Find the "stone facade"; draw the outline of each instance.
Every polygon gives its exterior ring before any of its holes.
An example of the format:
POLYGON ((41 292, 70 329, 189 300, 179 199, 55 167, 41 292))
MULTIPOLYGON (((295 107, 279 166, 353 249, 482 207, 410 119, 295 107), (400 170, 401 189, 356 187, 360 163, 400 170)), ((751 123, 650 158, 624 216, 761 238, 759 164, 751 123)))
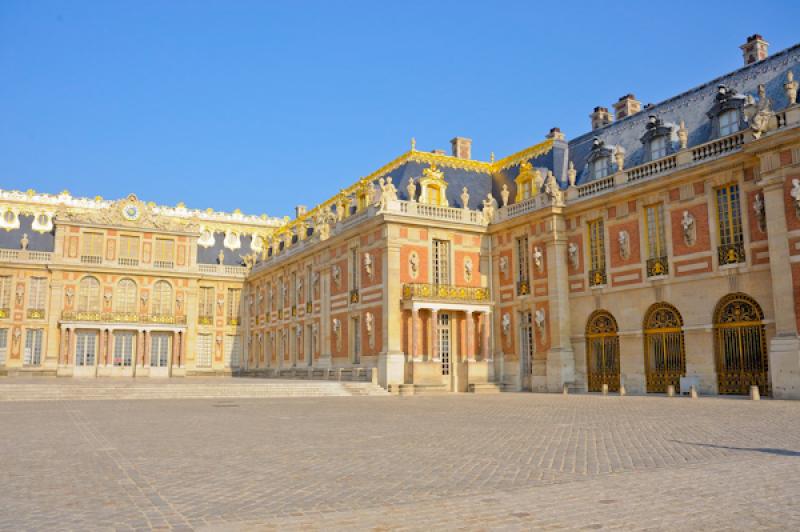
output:
POLYGON ((565 389, 646 393, 693 386, 701 393, 748 393, 752 385, 778 398, 800 398, 800 267, 800 114, 793 75, 800 64, 800 47, 795 46, 642 111, 630 104, 616 121, 593 114, 591 132, 571 140, 551 132, 543 142, 497 161, 472 161, 469 139, 455 137, 452 156, 416 150, 416 146, 324 203, 285 220, 216 214, 147 205, 132 197, 116 202, 5 192, 0 197, 6 233, 0 258, 4 294, 1 323, 7 337, 3 366, 5 373, 52 372, 62 375, 184 375, 233 372, 314 377, 375 375, 380 384, 396 392, 518 390, 560 392, 565 389), (20 219, 30 225, 42 215, 40 230, 24 234, 20 219), (47 280, 43 306, 38 295, 40 277, 47 280))

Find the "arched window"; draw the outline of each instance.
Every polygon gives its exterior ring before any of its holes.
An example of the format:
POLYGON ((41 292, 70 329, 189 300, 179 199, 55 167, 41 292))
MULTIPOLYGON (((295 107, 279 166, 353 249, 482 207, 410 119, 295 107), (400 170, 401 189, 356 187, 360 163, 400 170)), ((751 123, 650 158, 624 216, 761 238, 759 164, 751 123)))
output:
POLYGON ((131 314, 137 312, 136 296, 137 298, 137 285, 132 279, 121 279, 117 285, 114 300, 114 307, 116 312, 131 314))
POLYGON ((734 293, 725 296, 717 304, 714 315, 716 365, 718 380, 718 393, 723 394, 747 394, 751 385, 758 385, 761 394, 769 395, 768 357, 762 309, 753 298, 743 293, 734 293))
POLYGON ((101 305, 100 282, 94 277, 89 276, 83 278, 80 282, 78 291, 77 310, 80 312, 100 312, 101 305))
POLYGON ((166 316, 172 314, 172 287, 168 282, 161 280, 163 281, 158 281, 154 284, 152 294, 152 306, 151 313, 156 316, 166 316))
POLYGON ((669 385, 673 385, 677 391, 680 385, 680 377, 685 375, 685 354, 682 317, 675 307, 666 303, 656 303, 649 308, 645 315, 643 326, 644 330, 646 379, 647 391, 665 393, 669 385))
POLYGON ((597 310, 592 313, 587 321, 586 336, 587 364, 587 375, 588 391, 593 392, 602 391, 602 385, 607 383, 609 391, 618 391, 620 384, 619 342, 617 322, 611 314, 604 310, 597 310))

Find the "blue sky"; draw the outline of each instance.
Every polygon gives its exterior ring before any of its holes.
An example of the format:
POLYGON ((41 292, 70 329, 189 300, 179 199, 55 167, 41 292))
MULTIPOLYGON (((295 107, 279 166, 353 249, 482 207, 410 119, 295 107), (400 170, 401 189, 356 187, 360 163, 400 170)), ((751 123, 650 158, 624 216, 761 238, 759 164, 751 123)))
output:
POLYGON ((58 192, 66 188, 74 194, 117 198, 134 191, 143 199, 167 205, 183 201, 189 206, 284 216, 300 203, 313 206, 407 150, 413 135, 419 149, 449 148, 449 140, 457 134, 473 138, 473 157, 486 160, 492 150, 500 157, 541 141, 551 126, 558 126, 570 137, 586 132, 592 107, 611 104, 630 91, 645 103, 659 101, 742 65, 739 46, 751 33, 762 33, 775 53, 800 41, 798 2, 510 2, 365 2, 131 1, 65 2, 3 0, 0 4, 0 188, 58 192))

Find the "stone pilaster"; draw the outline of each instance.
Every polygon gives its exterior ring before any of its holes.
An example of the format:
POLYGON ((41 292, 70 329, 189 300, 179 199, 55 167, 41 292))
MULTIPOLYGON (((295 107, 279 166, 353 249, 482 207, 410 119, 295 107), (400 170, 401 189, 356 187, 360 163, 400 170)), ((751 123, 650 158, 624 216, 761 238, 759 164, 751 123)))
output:
POLYGON ((555 208, 547 223, 550 235, 546 243, 546 252, 548 279, 548 298, 549 314, 546 318, 546 326, 549 331, 550 341, 550 348, 547 354, 547 389, 551 392, 558 392, 562 390, 563 384, 575 382, 575 360, 570 338, 570 317, 568 271, 568 257, 565 221, 560 208, 555 208))
MULTIPOLYGON (((382 254, 383 265, 382 272, 383 298, 383 318, 382 322, 383 342, 383 349, 378 356, 379 384, 386 388, 391 384, 403 384, 405 379, 405 355, 402 350, 402 329, 403 325, 401 301, 402 295, 402 286, 400 282, 400 245, 389 243, 386 249, 386 253, 382 254)), ((392 229, 390 225, 387 229, 387 238, 392 229)))

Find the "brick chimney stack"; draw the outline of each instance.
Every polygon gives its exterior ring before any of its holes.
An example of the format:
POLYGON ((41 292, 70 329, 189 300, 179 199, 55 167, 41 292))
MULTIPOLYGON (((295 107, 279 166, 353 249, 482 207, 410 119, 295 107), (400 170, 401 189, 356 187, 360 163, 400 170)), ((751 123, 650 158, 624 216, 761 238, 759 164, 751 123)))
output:
POLYGON ((641 102, 635 99, 635 97, 631 92, 619 98, 618 102, 613 105, 616 121, 641 111, 641 102))
POLYGON ((307 207, 304 205, 297 205, 295 208, 295 218, 299 218, 307 213, 307 207))
POLYGON ((755 34, 748 37, 746 43, 740 46, 743 54, 744 64, 748 65, 764 59, 768 56, 768 49, 769 43, 764 40, 762 36, 758 34, 755 34))
POLYGON ((452 146, 452 156, 462 159, 466 159, 467 160, 471 159, 471 144, 472 140, 468 138, 462 137, 455 137, 450 141, 452 146))
POLYGON ((592 130, 594 130, 604 126, 610 124, 613 120, 607 108, 603 107, 595 107, 593 112, 590 116, 592 126, 592 130))

